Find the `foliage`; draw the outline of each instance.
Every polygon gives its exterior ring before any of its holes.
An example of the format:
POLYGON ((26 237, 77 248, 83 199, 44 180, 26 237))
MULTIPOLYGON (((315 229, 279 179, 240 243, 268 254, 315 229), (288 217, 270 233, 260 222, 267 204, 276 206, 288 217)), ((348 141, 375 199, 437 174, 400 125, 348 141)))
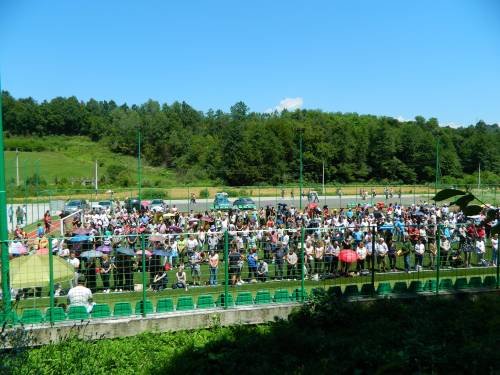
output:
POLYGON ((61 344, 51 344, 30 350, 12 370, 13 374, 30 374, 35 368, 37 374, 117 374, 212 373, 271 374, 294 373, 299 374, 352 373, 495 373, 500 370, 496 345, 500 328, 500 299, 495 295, 465 295, 448 298, 433 297, 405 300, 378 300, 372 303, 347 303, 338 300, 333 293, 320 289, 315 291, 309 303, 292 314, 288 320, 256 326, 235 326, 222 328, 216 323, 212 329, 170 333, 147 333, 128 338, 85 341, 70 336, 61 344))
MULTIPOLYGON (((15 99, 7 92, 3 92, 4 114, 4 125, 7 135, 43 136, 48 135, 85 135, 96 141, 101 140, 111 151, 136 156, 138 129, 142 134, 142 152, 148 164, 174 169, 186 184, 196 179, 217 180, 230 185, 280 184, 298 180, 299 151, 299 129, 303 129, 304 181, 320 181, 324 162, 326 182, 345 182, 377 180, 403 181, 407 183, 433 181, 435 172, 436 145, 439 138, 441 172, 450 182, 476 172, 480 164, 486 178, 496 183, 500 174, 500 130, 497 124, 488 125, 481 121, 474 126, 463 128, 440 127, 436 119, 417 116, 414 121, 399 121, 393 118, 349 113, 326 113, 316 110, 297 110, 293 112, 253 113, 242 101, 232 106, 229 113, 211 110, 206 113, 197 111, 186 103, 161 104, 152 100, 138 106, 118 105, 112 101, 79 101, 74 97, 55 99, 38 103, 32 99, 15 99)), ((14 140, 6 142, 6 147, 12 150, 20 146, 14 140)), ((26 148, 36 150, 40 143, 34 142, 26 148)))
POLYGON ((437 202, 448 200, 454 197, 459 197, 451 203, 458 206, 465 216, 474 216, 484 212, 485 216, 483 220, 483 224, 487 224, 497 220, 496 225, 491 228, 491 234, 500 233, 500 208, 487 205, 474 195, 469 192, 453 189, 444 189, 436 193, 436 194, 432 199, 437 202), (477 201, 483 204, 483 206, 476 204, 470 204, 475 201, 477 201))

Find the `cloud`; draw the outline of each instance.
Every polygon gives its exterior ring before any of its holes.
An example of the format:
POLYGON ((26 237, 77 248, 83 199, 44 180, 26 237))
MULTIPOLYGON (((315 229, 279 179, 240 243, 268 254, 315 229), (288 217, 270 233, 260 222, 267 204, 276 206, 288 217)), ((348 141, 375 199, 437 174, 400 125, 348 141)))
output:
POLYGON ((412 120, 408 120, 406 119, 402 116, 399 116, 395 119, 400 122, 405 122, 410 121, 412 120))
POLYGON ((297 97, 295 98, 286 98, 280 101, 278 105, 273 108, 270 108, 265 111, 269 113, 270 113, 275 111, 280 112, 284 110, 285 109, 290 110, 294 110, 302 107, 303 103, 303 98, 301 97, 297 97))

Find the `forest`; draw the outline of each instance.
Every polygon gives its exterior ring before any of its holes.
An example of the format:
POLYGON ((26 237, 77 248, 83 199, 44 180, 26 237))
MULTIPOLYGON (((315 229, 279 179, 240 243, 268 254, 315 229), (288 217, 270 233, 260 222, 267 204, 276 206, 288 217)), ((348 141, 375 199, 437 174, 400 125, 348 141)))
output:
POLYGON ((305 181, 320 181, 324 164, 326 182, 346 183, 350 182, 383 181, 410 183, 422 183, 435 181, 436 152, 439 152, 441 181, 454 181, 477 172, 479 165, 485 181, 498 181, 500 174, 500 130, 498 124, 487 124, 482 121, 470 126, 456 128, 440 126, 437 119, 417 116, 411 121, 400 121, 391 117, 311 110, 301 110, 266 113, 251 112, 244 102, 236 102, 227 113, 220 110, 198 111, 185 102, 162 103, 152 100, 140 105, 119 105, 113 101, 79 100, 75 97, 58 97, 48 101, 38 102, 31 98, 15 98, 4 90, 2 94, 4 137, 19 136, 82 135, 103 143, 113 152, 129 155, 137 155, 139 130, 141 135, 141 155, 150 165, 168 168, 193 180, 206 179, 230 185, 278 184, 299 181, 299 143, 302 136, 304 175, 305 181))

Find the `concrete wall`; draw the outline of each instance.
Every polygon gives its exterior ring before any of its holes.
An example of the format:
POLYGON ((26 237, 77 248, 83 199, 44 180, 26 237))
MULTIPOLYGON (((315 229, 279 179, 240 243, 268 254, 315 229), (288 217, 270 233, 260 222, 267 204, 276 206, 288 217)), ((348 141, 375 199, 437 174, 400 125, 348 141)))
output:
POLYGON ((197 329, 218 326, 226 326, 238 324, 258 324, 272 321, 276 318, 286 319, 293 309, 300 305, 296 303, 277 304, 243 307, 224 310, 220 309, 208 309, 147 315, 146 319, 142 317, 134 317, 115 319, 104 319, 59 323, 52 327, 46 324, 42 325, 24 326, 30 338, 32 345, 38 345, 58 342, 72 336, 76 336, 89 340, 133 336, 143 332, 160 332, 197 329))

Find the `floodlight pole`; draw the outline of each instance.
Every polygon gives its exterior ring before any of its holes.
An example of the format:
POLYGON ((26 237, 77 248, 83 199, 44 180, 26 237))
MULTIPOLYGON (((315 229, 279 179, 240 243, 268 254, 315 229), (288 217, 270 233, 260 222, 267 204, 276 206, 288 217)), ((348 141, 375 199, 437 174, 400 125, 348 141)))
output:
POLYGON ((2 114, 2 106, 1 83, 0 81, 0 230, 1 264, 1 273, 2 277, 1 281, 2 291, 2 297, 4 316, 6 317, 10 315, 11 309, 11 298, 10 285, 9 264, 8 235, 7 210, 5 176, 4 148, 2 114))
POLYGON ((299 129, 299 156, 300 160, 299 181, 299 190, 300 198, 299 196, 300 201, 299 205, 299 209, 302 210, 302 200, 303 180, 303 154, 302 156, 303 149, 302 151, 303 145, 303 129, 299 129))
POLYGON ((141 129, 139 124, 138 129, 138 192, 139 208, 139 212, 140 212, 142 208, 141 195, 141 187, 142 183, 141 178, 142 178, 141 173, 141 129))

